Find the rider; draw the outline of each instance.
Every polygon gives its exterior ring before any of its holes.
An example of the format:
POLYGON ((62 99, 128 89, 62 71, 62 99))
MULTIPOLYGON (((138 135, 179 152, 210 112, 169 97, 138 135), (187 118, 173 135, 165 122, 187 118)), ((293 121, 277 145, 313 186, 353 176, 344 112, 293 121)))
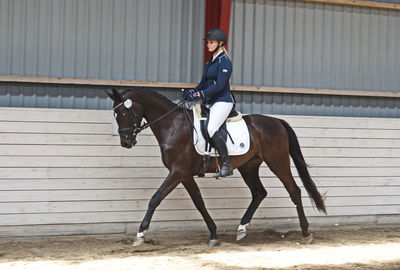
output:
POLYGON ((185 97, 189 101, 199 98, 203 98, 203 103, 210 108, 210 113, 208 126, 207 130, 210 137, 215 148, 218 152, 220 157, 221 167, 218 173, 213 176, 217 178, 228 176, 233 174, 233 168, 229 159, 227 147, 222 134, 219 130, 220 127, 225 121, 232 109, 234 104, 234 99, 231 93, 229 81, 232 71, 232 65, 231 61, 228 57, 226 50, 224 46, 227 42, 227 38, 225 32, 217 27, 208 32, 206 36, 203 40, 206 40, 208 49, 213 55, 205 65, 202 78, 198 86, 188 92, 185 97))

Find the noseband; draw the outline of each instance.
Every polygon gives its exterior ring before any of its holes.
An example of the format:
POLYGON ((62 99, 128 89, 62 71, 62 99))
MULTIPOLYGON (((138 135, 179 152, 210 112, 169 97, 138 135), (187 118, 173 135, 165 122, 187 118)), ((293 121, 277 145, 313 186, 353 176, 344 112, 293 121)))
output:
MULTIPOLYGON (((128 113, 129 127, 125 128, 118 128, 118 130, 119 134, 127 139, 128 139, 132 136, 134 138, 142 131, 147 128, 166 117, 167 116, 174 111, 179 108, 184 104, 188 102, 189 101, 183 100, 182 100, 171 110, 157 118, 149 123, 145 123, 142 125, 136 125, 134 119, 135 118, 136 118, 140 121, 141 121, 141 117, 132 109, 132 106, 128 108, 124 106, 128 113)), ((113 110, 114 110, 123 105, 127 98, 123 97, 122 97, 124 100, 113 108, 113 110)))

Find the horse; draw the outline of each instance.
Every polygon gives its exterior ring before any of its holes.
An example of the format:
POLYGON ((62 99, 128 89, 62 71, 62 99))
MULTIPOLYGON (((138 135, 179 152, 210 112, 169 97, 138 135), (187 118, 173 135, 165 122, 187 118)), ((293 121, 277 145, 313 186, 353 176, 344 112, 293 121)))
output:
MULTIPOLYGON (((220 244, 217 234, 217 227, 206 208, 199 188, 194 178, 198 173, 202 164, 202 156, 197 153, 192 142, 193 126, 188 122, 193 120, 189 110, 181 106, 185 101, 176 104, 157 92, 147 89, 136 89, 126 90, 121 93, 113 88, 111 93, 106 91, 107 95, 114 101, 113 110, 119 129, 121 147, 132 148, 137 142, 136 137, 143 129, 150 127, 160 146, 162 162, 169 172, 166 178, 150 200, 147 211, 141 223, 133 245, 138 246, 144 244, 145 233, 148 229, 153 215, 157 207, 165 197, 181 183, 187 191, 195 206, 202 216, 208 228, 210 235, 208 245, 212 247, 220 244), (141 125, 144 118, 148 123, 141 125)), ((290 168, 290 156, 293 161, 305 188, 318 210, 327 214, 324 199, 319 192, 308 171, 296 134, 287 122, 281 119, 258 114, 252 114, 242 116, 249 130, 250 140, 250 149, 245 154, 237 156, 230 156, 232 166, 237 169, 250 190, 252 195, 252 200, 241 220, 237 233, 237 241, 247 235, 247 228, 255 212, 267 193, 259 177, 259 166, 264 162, 283 184, 296 208, 304 241, 309 244, 313 238, 308 229, 309 224, 305 215, 301 198, 301 192, 292 175, 290 168)), ((207 172, 215 172, 217 168, 215 157, 212 159, 207 172)))

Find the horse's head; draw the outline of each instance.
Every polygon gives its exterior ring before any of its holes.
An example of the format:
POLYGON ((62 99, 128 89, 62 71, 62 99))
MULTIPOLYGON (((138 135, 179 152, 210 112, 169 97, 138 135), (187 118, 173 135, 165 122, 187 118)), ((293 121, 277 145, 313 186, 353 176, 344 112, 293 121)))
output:
POLYGON ((112 93, 106 92, 109 97, 114 101, 113 107, 114 113, 118 126, 118 130, 120 137, 120 142, 122 147, 129 148, 133 146, 137 143, 136 138, 137 135, 140 130, 140 126, 143 118, 143 110, 142 106, 128 97, 126 97, 121 94, 116 90, 112 88, 112 93))

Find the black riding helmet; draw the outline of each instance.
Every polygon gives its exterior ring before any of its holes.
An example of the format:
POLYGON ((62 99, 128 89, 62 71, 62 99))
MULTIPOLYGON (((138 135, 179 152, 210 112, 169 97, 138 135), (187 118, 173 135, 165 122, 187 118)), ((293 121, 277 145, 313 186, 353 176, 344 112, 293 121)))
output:
POLYGON ((214 53, 222 46, 226 44, 227 40, 227 39, 226 35, 224 31, 218 28, 214 28, 207 32, 207 34, 205 38, 202 39, 205 40, 216 40, 218 41, 218 45, 214 51, 211 53, 214 53), (221 43, 222 41, 222 45, 221 43))
POLYGON ((227 37, 224 31, 218 28, 214 28, 207 32, 206 37, 202 39, 205 40, 215 40, 223 42, 224 46, 225 45, 227 41, 227 37))

